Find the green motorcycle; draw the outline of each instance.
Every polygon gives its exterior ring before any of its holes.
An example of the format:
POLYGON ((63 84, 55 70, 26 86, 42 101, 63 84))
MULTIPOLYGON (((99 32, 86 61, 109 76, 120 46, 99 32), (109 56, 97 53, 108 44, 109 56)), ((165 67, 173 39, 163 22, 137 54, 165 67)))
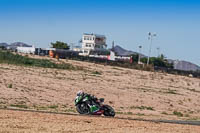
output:
POLYGON ((75 104, 77 112, 81 113, 79 114, 95 115, 101 115, 113 117, 115 116, 115 112, 113 108, 111 106, 107 105, 105 105, 103 104, 104 100, 103 98, 99 99, 91 100, 89 96, 77 96, 75 100, 75 104))

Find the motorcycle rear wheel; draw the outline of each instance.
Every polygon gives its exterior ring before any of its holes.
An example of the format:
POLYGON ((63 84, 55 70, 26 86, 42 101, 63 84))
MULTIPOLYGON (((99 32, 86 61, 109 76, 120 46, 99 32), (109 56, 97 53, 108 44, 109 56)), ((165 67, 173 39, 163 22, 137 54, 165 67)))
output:
POLYGON ((90 109, 86 103, 80 103, 82 104, 78 104, 76 107, 77 112, 79 112, 81 114, 90 114, 90 109))

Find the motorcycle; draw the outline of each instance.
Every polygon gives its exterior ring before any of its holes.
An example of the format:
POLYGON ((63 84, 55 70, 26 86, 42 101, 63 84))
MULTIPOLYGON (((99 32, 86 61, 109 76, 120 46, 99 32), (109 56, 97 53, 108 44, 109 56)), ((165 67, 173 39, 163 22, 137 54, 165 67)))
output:
POLYGON ((113 117, 115 116, 115 112, 113 108, 111 106, 107 105, 105 105, 103 104, 104 100, 103 98, 92 100, 90 100, 89 96, 84 96, 86 97, 81 96, 77 96, 75 100, 75 104, 77 112, 81 113, 79 114, 94 115, 101 115, 113 117))

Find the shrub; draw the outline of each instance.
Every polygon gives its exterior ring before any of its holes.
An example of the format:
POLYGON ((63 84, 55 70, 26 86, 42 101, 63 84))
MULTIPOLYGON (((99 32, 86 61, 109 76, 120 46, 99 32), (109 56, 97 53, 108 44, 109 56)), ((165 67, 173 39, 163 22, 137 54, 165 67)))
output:
POLYGON ((183 114, 181 112, 175 111, 174 110, 173 114, 179 117, 183 117, 183 114))
POLYGON ((10 84, 9 83, 8 88, 12 88, 12 84, 10 84))

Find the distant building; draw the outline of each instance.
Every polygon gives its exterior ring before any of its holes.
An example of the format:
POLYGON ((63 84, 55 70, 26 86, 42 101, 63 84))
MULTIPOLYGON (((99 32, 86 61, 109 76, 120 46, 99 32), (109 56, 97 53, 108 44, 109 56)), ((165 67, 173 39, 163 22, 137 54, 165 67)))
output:
POLYGON ((17 52, 22 53, 31 54, 35 54, 36 50, 37 49, 33 46, 34 47, 17 47, 16 50, 17 48, 17 52))
POLYGON ((115 54, 116 53, 111 50, 110 53, 109 57, 108 55, 108 60, 117 61, 124 60, 122 61, 126 60, 130 61, 131 57, 129 56, 119 56, 115 54))
POLYGON ((79 46, 74 46, 72 50, 75 51, 80 52, 81 51, 81 47, 79 46))
POLYGON ((90 52, 95 51, 106 51, 107 46, 106 41, 106 37, 104 35, 92 34, 85 34, 87 33, 83 34, 81 44, 82 42, 82 46, 81 51, 83 52, 79 54, 84 55, 86 56, 90 54, 90 52))
POLYGON ((17 47, 34 47, 32 46, 22 42, 14 42, 16 43, 12 43, 6 47, 8 48, 6 49, 17 52, 17 47))
POLYGON ((56 51, 55 50, 57 49, 53 48, 37 48, 33 46, 31 47, 19 47, 15 48, 18 50, 16 52, 20 53, 29 54, 41 55, 46 56, 44 55, 49 55, 49 51, 52 50, 56 51))

